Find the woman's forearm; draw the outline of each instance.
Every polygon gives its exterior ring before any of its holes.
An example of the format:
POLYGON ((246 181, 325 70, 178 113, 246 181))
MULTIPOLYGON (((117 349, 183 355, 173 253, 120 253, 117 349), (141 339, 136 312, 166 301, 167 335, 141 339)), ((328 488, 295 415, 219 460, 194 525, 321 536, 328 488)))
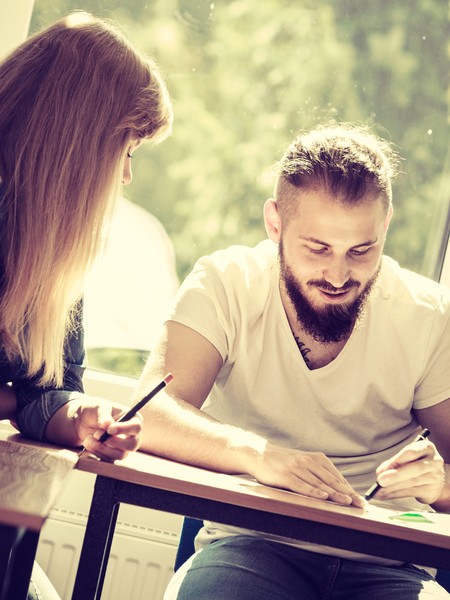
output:
POLYGON ((16 414, 17 404, 16 395, 12 387, 8 384, 2 384, 0 387, 0 420, 9 419, 14 419, 16 414))

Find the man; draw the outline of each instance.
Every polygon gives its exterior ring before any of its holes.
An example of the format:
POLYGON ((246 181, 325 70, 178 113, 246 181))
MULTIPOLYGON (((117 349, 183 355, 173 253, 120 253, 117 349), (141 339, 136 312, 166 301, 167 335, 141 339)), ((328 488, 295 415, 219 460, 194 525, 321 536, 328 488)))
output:
MULTIPOLYGON (((254 248, 236 246, 200 259, 180 289, 175 307, 156 351, 152 353, 140 386, 147 389, 169 370, 176 376, 172 384, 146 408, 143 449, 184 462, 230 473, 248 473, 264 484, 285 488, 307 496, 362 508, 366 503, 361 495, 372 485, 376 471, 381 488, 374 499, 402 506, 450 511, 450 488, 443 475, 450 459, 450 291, 401 267, 382 253, 392 212, 391 181, 397 161, 389 145, 362 128, 342 126, 320 128, 297 137, 280 162, 274 198, 267 201, 263 210, 268 239, 254 248), (431 439, 413 442, 421 426, 431 429, 431 439)), ((343 598, 370 599, 449 598, 425 570, 402 563, 284 539, 207 522, 196 539, 201 550, 177 572, 165 598, 234 600, 343 598)))

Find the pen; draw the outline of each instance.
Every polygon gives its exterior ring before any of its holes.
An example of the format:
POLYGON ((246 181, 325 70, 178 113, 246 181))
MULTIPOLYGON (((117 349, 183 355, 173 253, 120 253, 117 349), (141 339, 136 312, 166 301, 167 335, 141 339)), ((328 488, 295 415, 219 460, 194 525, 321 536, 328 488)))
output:
MULTIPOLYGON (((364 495, 365 500, 369 500, 373 498, 373 497, 382 486, 376 481, 367 491, 364 495)), ((420 441, 425 439, 430 435, 430 431, 429 430, 425 428, 417 436, 414 440, 414 442, 420 441)))
MULTIPOLYGON (((145 396, 117 419, 116 423, 120 422, 124 422, 129 420, 136 415, 137 412, 142 408, 159 392, 168 384, 174 379, 172 373, 168 373, 160 383, 154 388, 145 396)), ((98 441, 102 443, 112 436, 105 431, 101 436, 98 441)), ((84 447, 78 455, 81 456, 85 450, 84 447)))

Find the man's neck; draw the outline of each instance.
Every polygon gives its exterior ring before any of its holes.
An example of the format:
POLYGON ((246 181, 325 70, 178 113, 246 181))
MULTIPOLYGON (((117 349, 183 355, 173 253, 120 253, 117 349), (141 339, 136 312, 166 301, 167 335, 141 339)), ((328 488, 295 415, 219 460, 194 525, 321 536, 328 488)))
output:
POLYGON ((349 336, 345 339, 341 341, 327 343, 319 342, 306 333, 300 328, 298 332, 293 332, 294 337, 300 352, 306 365, 311 371, 325 366, 332 362, 339 354, 344 347, 347 341, 349 336))

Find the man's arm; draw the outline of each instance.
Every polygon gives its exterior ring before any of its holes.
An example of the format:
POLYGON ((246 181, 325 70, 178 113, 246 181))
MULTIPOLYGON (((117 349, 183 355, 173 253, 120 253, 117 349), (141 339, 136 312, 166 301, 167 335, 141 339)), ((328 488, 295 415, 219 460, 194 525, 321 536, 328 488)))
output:
POLYGON ((450 512, 450 437, 448 433, 450 424, 450 398, 440 403, 425 409, 415 410, 415 415, 420 424, 431 431, 430 437, 425 440, 411 443, 390 459, 384 462, 377 470, 377 479, 382 487, 377 494, 377 498, 386 500, 395 498, 414 497, 441 512, 450 512))
POLYGON ((445 480, 439 498, 431 504, 435 510, 442 512, 450 512, 450 415, 450 398, 442 402, 431 407, 419 410, 416 410, 416 417, 423 427, 427 427, 431 432, 430 440, 433 441, 444 461, 444 473, 445 480))
POLYGON ((227 473, 248 473, 262 483, 291 490, 312 497, 331 500, 344 504, 363 506, 364 502, 343 477, 326 456, 320 453, 308 453, 273 445, 261 436, 234 426, 218 422, 200 411, 222 367, 222 358, 216 348, 204 337, 190 328, 175 322, 168 322, 158 345, 151 355, 142 376, 137 392, 138 398, 146 394, 166 373, 171 372, 175 379, 143 409, 144 423, 142 450, 179 461, 227 473))

